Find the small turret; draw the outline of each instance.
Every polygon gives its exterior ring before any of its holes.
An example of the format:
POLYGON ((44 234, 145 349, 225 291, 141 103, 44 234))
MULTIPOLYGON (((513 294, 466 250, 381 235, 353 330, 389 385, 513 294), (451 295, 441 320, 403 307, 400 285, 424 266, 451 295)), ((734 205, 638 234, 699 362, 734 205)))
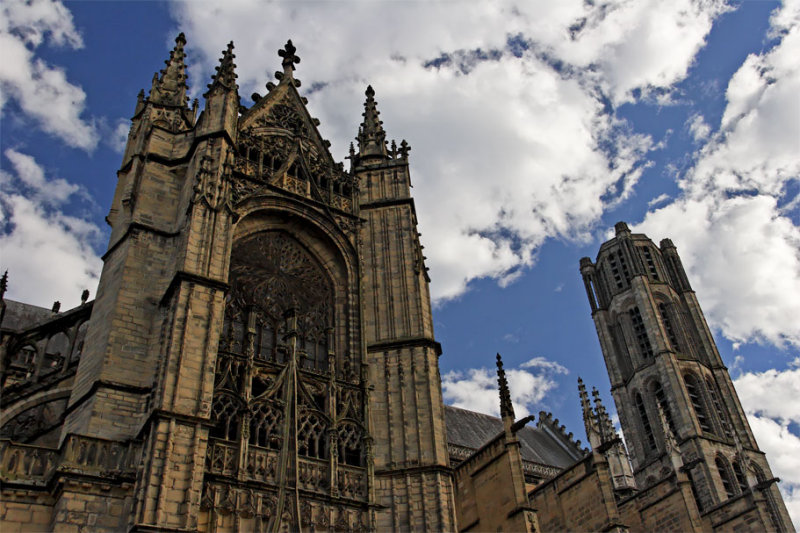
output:
POLYGON ((367 87, 365 94, 367 98, 365 104, 365 110, 362 115, 364 119, 359 129, 359 133, 356 139, 358 141, 359 155, 361 159, 373 157, 385 159, 388 159, 388 152, 386 146, 386 134, 383 128, 376 102, 374 99, 375 92, 371 85, 367 87))
POLYGON ((594 406, 592 406, 584 384, 581 378, 578 378, 578 387, 587 437, 593 452, 602 455, 608 464, 614 488, 619 494, 627 494, 636 487, 629 458, 624 443, 613 427, 609 416, 603 404, 598 391, 595 387, 591 388, 594 406))
POLYGON ((187 77, 186 71, 184 46, 186 42, 184 34, 180 33, 176 39, 176 45, 170 53, 169 59, 165 61, 167 67, 161 71, 161 76, 155 75, 149 97, 150 101, 157 104, 181 107, 187 107, 187 93, 188 87, 186 83, 187 77))

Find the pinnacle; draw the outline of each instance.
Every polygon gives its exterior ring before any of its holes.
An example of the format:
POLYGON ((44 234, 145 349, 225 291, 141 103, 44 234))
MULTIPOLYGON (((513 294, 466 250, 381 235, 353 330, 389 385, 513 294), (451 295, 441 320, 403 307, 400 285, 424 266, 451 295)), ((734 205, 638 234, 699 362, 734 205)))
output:
POLYGON ((157 103, 185 107, 187 102, 187 98, 186 93, 188 89, 186 82, 187 77, 186 72, 184 45, 186 44, 185 34, 180 33, 175 40, 175 46, 170 53, 169 58, 165 61, 166 67, 160 71, 161 76, 154 76, 150 97, 151 100, 157 103))
POLYGON ((220 60, 219 65, 215 68, 216 72, 212 77, 212 83, 208 85, 209 89, 217 85, 221 85, 229 89, 238 89, 236 82, 237 75, 235 71, 236 64, 232 60, 237 56, 233 53, 234 45, 233 41, 229 41, 226 50, 223 51, 220 60))
POLYGON ((373 155, 388 157, 386 146, 386 135, 382 125, 374 98, 375 92, 371 85, 368 85, 365 94, 367 98, 365 104, 365 110, 362 115, 364 119, 360 127, 357 139, 359 147, 359 153, 361 157, 373 155))
POLYGON ((497 352, 496 359, 498 382, 500 397, 500 405, 501 417, 508 417, 515 418, 515 415, 509 389, 507 380, 503 366, 501 355, 497 352))

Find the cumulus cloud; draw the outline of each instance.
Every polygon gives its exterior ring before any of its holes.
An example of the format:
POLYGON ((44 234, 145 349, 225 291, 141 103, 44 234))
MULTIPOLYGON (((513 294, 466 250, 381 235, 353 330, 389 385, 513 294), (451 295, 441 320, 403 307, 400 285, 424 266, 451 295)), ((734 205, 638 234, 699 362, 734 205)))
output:
POLYGON ((734 381, 735 386, 759 446, 767 455, 774 474, 782 479, 780 486, 787 507, 794 523, 800 525, 800 438, 789 430, 789 424, 800 424, 800 406, 796 400, 800 394, 800 357, 793 361, 792 368, 782 371, 771 369, 763 372, 745 373, 734 381))
POLYGON ((57 299, 67 308, 78 304, 83 289, 94 291, 98 283, 102 262, 92 247, 102 235, 101 229, 88 220, 64 214, 59 207, 78 191, 78 187, 61 179, 47 179, 44 171, 32 157, 10 149, 5 152, 15 172, 0 171, 0 248, 2 255, 0 267, 9 271, 8 298, 47 307, 57 299))
POLYGON ((800 68, 794 56, 800 44, 800 2, 786 2, 772 17, 773 34, 780 40, 766 53, 750 55, 730 80, 726 93, 727 104, 719 128, 700 150, 692 168, 678 181, 683 193, 672 203, 651 211, 636 229, 648 233, 652 238, 670 237, 675 241, 710 323, 728 338, 737 342, 757 341, 800 346, 800 304, 796 296, 800 291, 800 228, 795 223, 798 203, 786 197, 787 188, 800 179, 800 68))
POLYGON ((10 100, 15 102, 24 116, 34 121, 46 132, 57 137, 70 146, 90 150, 96 146, 99 138, 93 124, 81 117, 85 107, 86 95, 81 88, 69 82, 64 69, 47 63, 36 55, 37 49, 44 44, 79 48, 83 46, 81 36, 74 27, 71 13, 61 2, 52 0, 6 0, 0 7, 0 47, 3 51, 3 59, 0 63, 0 112, 8 112, 6 105, 10 100))
MULTIPOLYGON (((451 371, 442 376, 442 390, 445 403, 458 407, 495 416, 500 416, 499 396, 496 370, 483 367, 470 369, 463 371, 451 371)), ((553 378, 554 374, 567 374, 568 370, 561 365, 542 357, 535 357, 515 368, 506 368, 506 374, 516 417, 521 418, 535 411, 547 395, 558 386, 553 378)))
POLYGON ((649 137, 637 134, 614 115, 613 106, 640 96, 668 94, 674 84, 685 77, 715 18, 727 9, 723 1, 611 1, 598 5, 578 0, 559 2, 467 3, 454 10, 449 3, 387 3, 353 2, 345 11, 340 4, 264 4, 252 0, 226 3, 225 8, 187 2, 170 5, 181 29, 188 34, 193 80, 206 80, 228 38, 236 38, 240 93, 262 92, 279 58, 263 51, 276 49, 291 36, 303 60, 297 74, 309 88, 310 110, 321 115, 322 131, 330 137, 334 153, 341 157, 356 132, 366 83, 373 84, 389 136, 411 141, 413 173, 420 223, 431 270, 433 299, 440 302, 464 293, 472 279, 490 276, 507 285, 535 260, 535 251, 547 238, 586 239, 603 212, 631 195, 654 145, 649 137))

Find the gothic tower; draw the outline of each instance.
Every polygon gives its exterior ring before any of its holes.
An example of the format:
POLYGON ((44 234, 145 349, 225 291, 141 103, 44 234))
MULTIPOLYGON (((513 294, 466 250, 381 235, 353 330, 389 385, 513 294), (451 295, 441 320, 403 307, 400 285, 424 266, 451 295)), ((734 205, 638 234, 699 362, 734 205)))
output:
POLYGON ((670 477, 681 491, 694 529, 702 528, 705 520, 714 522, 723 509, 748 504, 764 529, 783 531, 791 528, 789 517, 764 455, 758 447, 674 245, 665 238, 658 247, 643 234, 632 234, 624 222, 615 226, 616 236, 601 246, 595 264, 588 258, 581 259, 580 268, 610 379, 622 429, 632 456, 633 472, 638 487, 642 490, 670 477))
POLYGON ((452 474, 449 466, 438 360, 442 348, 434 339, 428 276, 420 243, 414 201, 411 196, 408 159, 410 148, 404 139, 398 148, 393 140, 389 149, 371 85, 366 91, 364 117, 357 136, 358 152, 351 146, 351 169, 359 184, 359 209, 363 221, 360 234, 364 307, 364 332, 370 379, 373 389, 370 394, 375 462, 376 503, 385 509, 378 514, 376 526, 379 530, 421 530, 444 531, 456 529, 452 474))

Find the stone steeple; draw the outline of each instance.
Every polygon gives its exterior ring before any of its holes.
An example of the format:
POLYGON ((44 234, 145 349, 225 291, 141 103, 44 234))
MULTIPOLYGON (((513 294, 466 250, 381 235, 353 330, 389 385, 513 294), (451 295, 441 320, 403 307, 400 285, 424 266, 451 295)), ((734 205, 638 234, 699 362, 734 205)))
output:
POLYGON ((215 69, 216 71, 212 78, 212 83, 207 86, 210 90, 218 86, 228 89, 238 89, 236 82, 237 75, 235 72, 236 65, 233 61, 236 56, 233 54, 234 44, 231 40, 227 46, 226 50, 223 51, 219 64, 215 69))
POLYGON ((365 94, 367 98, 365 104, 365 110, 363 114, 364 120, 360 126, 357 138, 359 149, 359 154, 362 159, 371 157, 388 158, 388 154, 386 146, 386 134, 382 125, 377 108, 377 104, 374 98, 375 92, 370 84, 366 90, 365 94))
POLYGON ((187 94, 188 87, 186 83, 187 78, 184 47, 186 43, 185 35, 180 32, 175 41, 175 46, 170 53, 169 59, 165 61, 166 68, 162 69, 159 78, 158 74, 154 75, 153 82, 149 98, 154 103, 174 106, 185 107, 187 103, 187 94))

